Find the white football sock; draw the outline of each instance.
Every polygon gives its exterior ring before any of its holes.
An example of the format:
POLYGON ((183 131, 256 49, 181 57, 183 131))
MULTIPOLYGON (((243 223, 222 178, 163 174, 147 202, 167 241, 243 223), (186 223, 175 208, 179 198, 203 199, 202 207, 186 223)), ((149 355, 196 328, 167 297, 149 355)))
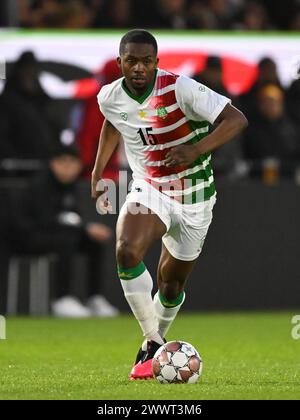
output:
POLYGON ((142 262, 138 266, 131 269, 118 269, 121 283, 126 299, 135 317, 139 323, 144 335, 147 340, 152 340, 157 342, 163 345, 163 341, 158 332, 158 321, 155 315, 155 311, 151 293, 153 286, 153 282, 150 274, 142 262))
POLYGON ((185 294, 183 291, 183 296, 181 301, 177 306, 173 307, 165 307, 161 302, 158 292, 155 295, 153 300, 154 302, 156 317, 158 321, 159 325, 159 333, 163 338, 166 335, 170 327, 182 305, 185 299, 185 294))

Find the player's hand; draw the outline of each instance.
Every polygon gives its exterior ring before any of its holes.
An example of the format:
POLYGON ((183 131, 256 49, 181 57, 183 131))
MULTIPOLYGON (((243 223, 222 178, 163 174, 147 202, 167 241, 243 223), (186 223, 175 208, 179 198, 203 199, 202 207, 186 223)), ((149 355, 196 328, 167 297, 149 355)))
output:
POLYGON ((92 172, 91 179, 91 197, 94 199, 96 199, 105 192, 105 185, 101 178, 94 172, 92 172), (100 180, 103 184, 99 183, 100 180))
POLYGON ((168 167, 184 166, 188 166, 190 165, 198 158, 199 154, 195 145, 180 145, 170 149, 170 151, 166 154, 166 158, 164 162, 164 164, 168 167))
POLYGON ((110 212, 112 212, 112 206, 108 199, 106 194, 108 190, 108 188, 104 181, 98 176, 93 172, 92 174, 91 181, 91 194, 92 198, 96 199, 96 207, 99 214, 104 215, 110 212))

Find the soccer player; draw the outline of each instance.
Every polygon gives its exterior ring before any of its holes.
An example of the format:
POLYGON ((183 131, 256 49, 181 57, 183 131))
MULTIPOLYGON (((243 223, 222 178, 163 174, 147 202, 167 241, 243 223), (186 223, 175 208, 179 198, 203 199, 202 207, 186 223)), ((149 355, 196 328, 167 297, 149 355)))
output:
MULTIPOLYGON (((122 37, 117 60, 124 76, 110 84, 103 86, 98 96, 99 107, 105 118, 100 136, 98 152, 92 175, 92 197, 97 199, 104 190, 97 191, 96 186, 108 161, 122 136, 128 161, 133 173, 133 186, 120 212, 116 229, 116 252, 119 276, 126 299, 143 332, 145 339, 138 353, 130 375, 131 380, 152 378, 151 362, 156 351, 165 341, 165 336, 185 299, 184 287, 199 255, 212 218, 212 211, 216 198, 213 174, 210 163, 210 152, 232 139, 247 126, 247 120, 241 112, 232 106, 230 100, 188 77, 176 75, 158 68, 157 43, 152 34, 144 30, 136 29, 128 32, 122 37), (156 239, 162 239, 162 249, 157 272, 158 291, 152 300, 153 279, 142 260, 152 244, 156 239), (208 123, 217 125, 214 131, 208 135, 208 123)), ((110 206, 107 200, 104 205, 110 206)))

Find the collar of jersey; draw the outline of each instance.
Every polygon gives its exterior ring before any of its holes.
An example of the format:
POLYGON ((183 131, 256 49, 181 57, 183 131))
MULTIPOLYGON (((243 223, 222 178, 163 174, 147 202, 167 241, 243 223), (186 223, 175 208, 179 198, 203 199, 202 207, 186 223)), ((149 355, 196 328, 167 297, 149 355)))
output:
POLYGON ((155 71, 155 75, 151 84, 150 83, 146 91, 140 96, 139 96, 132 94, 126 86, 125 83, 125 77, 122 81, 122 87, 123 89, 127 94, 129 96, 136 101, 141 104, 145 101, 145 99, 149 96, 152 91, 156 81, 157 72, 157 68, 155 71))

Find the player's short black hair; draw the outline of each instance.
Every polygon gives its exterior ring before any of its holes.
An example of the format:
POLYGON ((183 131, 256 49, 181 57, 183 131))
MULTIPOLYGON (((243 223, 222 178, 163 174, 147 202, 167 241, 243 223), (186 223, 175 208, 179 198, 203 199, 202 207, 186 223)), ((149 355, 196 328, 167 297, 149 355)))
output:
POLYGON ((155 50, 155 54, 157 54, 158 49, 157 44, 157 42, 154 36, 149 32, 143 29, 134 29, 129 31, 121 38, 119 49, 119 53, 121 56, 124 52, 126 44, 131 43, 147 44, 151 44, 155 50))

